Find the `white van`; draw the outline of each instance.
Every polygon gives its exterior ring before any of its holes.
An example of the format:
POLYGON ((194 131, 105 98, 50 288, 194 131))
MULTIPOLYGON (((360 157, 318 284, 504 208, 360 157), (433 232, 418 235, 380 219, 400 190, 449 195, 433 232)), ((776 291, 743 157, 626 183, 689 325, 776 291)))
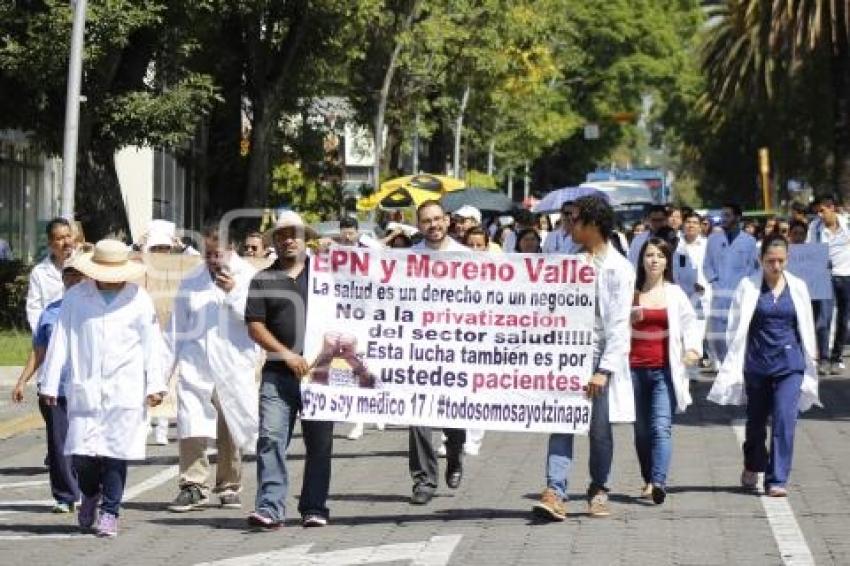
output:
POLYGON ((649 208, 654 202, 649 186, 644 181, 627 181, 614 180, 610 181, 598 181, 581 183, 581 187, 592 188, 606 194, 617 215, 618 221, 625 229, 629 229, 635 224, 642 221, 646 216, 649 208))

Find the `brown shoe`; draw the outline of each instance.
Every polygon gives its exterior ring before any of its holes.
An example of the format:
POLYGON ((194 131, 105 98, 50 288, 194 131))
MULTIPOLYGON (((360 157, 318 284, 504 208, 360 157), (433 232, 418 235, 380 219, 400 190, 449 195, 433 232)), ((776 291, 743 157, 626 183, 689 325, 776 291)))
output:
POLYGON ((610 516, 611 512, 608 503, 608 498, 607 493, 603 490, 599 490, 594 495, 589 496, 588 505, 588 513, 593 517, 605 517, 610 516))
POLYGON ((539 502, 535 503, 533 507, 533 513, 538 517, 553 521, 563 521, 566 517, 566 505, 562 498, 557 495, 553 489, 547 488, 541 494, 539 502))

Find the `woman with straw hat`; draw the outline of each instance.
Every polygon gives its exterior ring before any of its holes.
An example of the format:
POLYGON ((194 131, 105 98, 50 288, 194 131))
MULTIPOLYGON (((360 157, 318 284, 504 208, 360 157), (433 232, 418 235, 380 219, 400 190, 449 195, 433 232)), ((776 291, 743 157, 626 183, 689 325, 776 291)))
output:
POLYGON ((79 255, 74 262, 76 269, 90 278, 67 292, 48 348, 41 392, 48 405, 55 403, 63 368, 67 365, 66 389, 69 424, 64 454, 72 456, 83 498, 78 517, 79 526, 86 531, 94 526, 98 505, 101 511, 95 532, 100 536, 112 537, 117 535, 119 509, 124 489, 128 461, 145 459, 147 407, 158 405, 167 389, 160 361, 162 339, 152 300, 143 288, 130 282, 144 276, 145 266, 130 259, 130 249, 117 240, 100 240, 92 251, 79 255))

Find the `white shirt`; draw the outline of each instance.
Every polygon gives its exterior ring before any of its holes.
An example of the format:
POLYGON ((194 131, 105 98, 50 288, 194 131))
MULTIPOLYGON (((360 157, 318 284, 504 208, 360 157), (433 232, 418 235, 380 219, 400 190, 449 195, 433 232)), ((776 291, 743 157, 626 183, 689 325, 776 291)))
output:
POLYGON ((548 233, 542 248, 543 253, 570 254, 576 253, 580 247, 573 242, 571 235, 567 234, 561 229, 548 233))
POLYGON ((516 246, 516 231, 512 229, 505 237, 502 243, 502 248, 505 253, 514 253, 516 246))
POLYGON ((839 276, 850 276, 850 229, 844 217, 837 216, 838 229, 834 232, 827 228, 820 218, 811 223, 806 243, 824 243, 828 245, 832 275, 839 276))
POLYGON ((26 300, 26 316, 31 329, 34 333, 37 326, 40 315, 49 304, 61 298, 64 292, 61 270, 56 267, 50 254, 32 269, 29 278, 29 283, 26 300))
POLYGON ((444 241, 443 241, 439 250, 433 249, 427 245, 427 241, 423 239, 419 242, 411 247, 412 250, 420 251, 428 251, 432 252, 443 251, 459 251, 468 252, 471 250, 447 235, 444 241))

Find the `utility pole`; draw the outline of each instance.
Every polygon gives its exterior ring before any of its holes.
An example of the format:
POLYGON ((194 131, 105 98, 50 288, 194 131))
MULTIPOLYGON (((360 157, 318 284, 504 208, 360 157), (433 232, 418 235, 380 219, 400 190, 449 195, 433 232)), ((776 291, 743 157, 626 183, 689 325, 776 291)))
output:
POLYGON ((758 150, 758 159, 764 209, 769 211, 771 207, 770 190, 770 159, 769 150, 767 147, 763 147, 758 150))
POLYGON ((87 0, 71 0, 74 10, 66 100, 66 109, 63 151, 63 178, 61 204, 61 215, 68 220, 74 220, 75 200, 75 190, 79 128, 79 121, 82 66, 82 61, 86 18, 87 0))

